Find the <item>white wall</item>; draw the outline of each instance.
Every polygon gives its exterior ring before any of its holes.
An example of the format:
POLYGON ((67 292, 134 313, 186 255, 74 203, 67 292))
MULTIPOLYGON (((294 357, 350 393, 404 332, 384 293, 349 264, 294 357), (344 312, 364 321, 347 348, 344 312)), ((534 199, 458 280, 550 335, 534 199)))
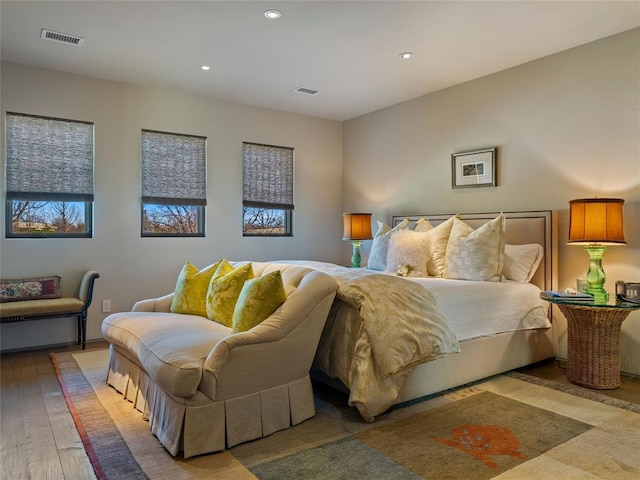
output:
MULTIPOLYGON (((610 196, 625 199, 624 212, 626 247, 609 247, 602 262, 607 275, 606 288, 612 295, 616 279, 640 282, 640 28, 422 97, 348 121, 344 129, 344 211, 372 211, 374 220, 389 221, 393 214, 536 210, 557 210, 559 222, 559 268, 557 279, 560 288, 575 286, 576 277, 585 277, 589 258, 581 247, 567 245, 569 201, 577 198, 610 196), (498 146, 498 187, 451 189, 451 153, 498 146)), ((640 374, 640 312, 636 311, 624 322, 621 345, 622 371, 640 374)), ((560 317, 556 324, 559 334, 558 356, 566 358, 566 322, 560 317)), ((350 250, 345 246, 342 259, 349 259, 350 250)))
MULTIPOLYGON (((4 229, 4 206, 1 216, 0 276, 4 278, 57 274, 62 276, 64 293, 73 293, 83 271, 93 269, 100 273, 88 319, 88 339, 101 338, 100 325, 105 315, 100 312, 101 299, 111 299, 113 312, 128 310, 136 300, 160 295, 173 290, 178 273, 187 259, 200 268, 221 258, 257 260, 310 258, 335 262, 340 261, 342 242, 342 123, 228 103, 209 98, 170 91, 138 87, 8 63, 2 63, 2 117, 8 111, 95 122, 95 188, 94 237, 90 239, 6 239, 4 229), (140 134, 141 128, 206 136, 208 140, 206 238, 140 238, 140 134), (295 147, 295 209, 293 217, 294 236, 290 238, 242 238, 242 145, 243 141, 295 147)), ((3 350, 74 341, 75 323, 68 319, 5 325, 1 327, 1 346, 3 350)))

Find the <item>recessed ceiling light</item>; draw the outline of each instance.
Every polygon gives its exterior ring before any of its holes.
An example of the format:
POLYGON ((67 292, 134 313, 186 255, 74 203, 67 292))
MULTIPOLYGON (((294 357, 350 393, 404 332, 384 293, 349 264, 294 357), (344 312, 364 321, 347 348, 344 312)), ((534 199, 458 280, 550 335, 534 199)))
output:
POLYGON ((271 9, 264 12, 264 16, 268 19, 277 19, 281 17, 281 15, 282 15, 280 11, 273 9, 271 9))
POLYGON ((210 66, 206 65, 201 65, 199 68, 204 71, 208 71, 212 68, 210 66))
POLYGON ((403 59, 409 59, 413 57, 414 55, 414 53, 410 52, 404 52, 400 54, 399 53, 399 57, 403 59))

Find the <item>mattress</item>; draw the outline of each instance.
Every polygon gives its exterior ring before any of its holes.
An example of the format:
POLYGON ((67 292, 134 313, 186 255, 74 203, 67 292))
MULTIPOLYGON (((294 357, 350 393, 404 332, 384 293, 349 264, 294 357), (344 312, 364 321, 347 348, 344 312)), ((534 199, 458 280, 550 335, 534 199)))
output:
POLYGON ((548 317, 549 304, 539 298, 540 289, 533 284, 510 281, 496 282, 487 282, 447 279, 431 277, 411 277, 406 279, 419 284, 432 293, 436 300, 439 311, 446 317, 449 326, 459 342, 506 332, 552 327, 548 317))

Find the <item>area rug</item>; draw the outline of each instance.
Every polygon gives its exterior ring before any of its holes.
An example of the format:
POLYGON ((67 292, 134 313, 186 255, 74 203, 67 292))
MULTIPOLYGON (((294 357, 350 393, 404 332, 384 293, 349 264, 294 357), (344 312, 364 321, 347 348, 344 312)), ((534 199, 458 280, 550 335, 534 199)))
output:
POLYGON ((524 374, 500 375, 479 383, 439 394, 394 409, 371 423, 363 422, 355 409, 346 406, 346 397, 332 390, 315 385, 317 415, 295 427, 226 451, 187 459, 171 457, 161 446, 137 411, 116 392, 104 383, 108 353, 103 351, 51 355, 65 396, 98 478, 202 479, 206 478, 311 479, 488 479, 585 478, 638 479, 640 474, 640 416, 631 404, 618 401, 613 405, 568 393, 558 386, 554 388, 524 374))

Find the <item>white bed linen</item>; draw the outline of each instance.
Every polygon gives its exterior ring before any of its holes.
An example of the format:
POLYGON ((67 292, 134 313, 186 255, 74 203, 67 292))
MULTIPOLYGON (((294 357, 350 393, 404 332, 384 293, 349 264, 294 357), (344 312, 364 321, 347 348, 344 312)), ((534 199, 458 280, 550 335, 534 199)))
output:
POLYGON ((488 282, 446 279, 431 277, 409 277, 408 280, 418 283, 430 291, 435 298, 440 311, 446 318, 449 326, 460 342, 479 337, 520 330, 551 327, 548 317, 548 303, 539 298, 540 289, 533 284, 510 281, 496 282, 488 282))

